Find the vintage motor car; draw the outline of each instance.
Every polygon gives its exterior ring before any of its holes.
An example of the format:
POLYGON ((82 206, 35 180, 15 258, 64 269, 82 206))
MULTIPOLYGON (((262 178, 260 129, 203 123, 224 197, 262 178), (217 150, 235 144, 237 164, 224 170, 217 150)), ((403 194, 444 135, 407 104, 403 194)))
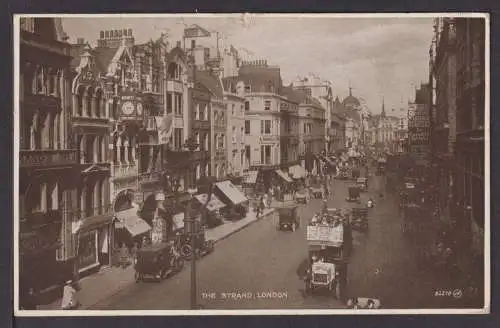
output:
POLYGON ((305 281, 305 289, 306 293, 310 293, 316 289, 322 288, 326 289, 331 293, 337 298, 340 298, 340 290, 339 275, 338 266, 333 263, 324 262, 320 259, 315 261, 312 265, 307 277, 305 281))
POLYGON ((310 265, 306 272, 306 275, 304 280, 306 293, 310 293, 316 289, 326 289, 334 294, 337 298, 344 299, 347 283, 347 264, 351 246, 352 236, 348 225, 344 224, 344 220, 340 218, 336 218, 332 220, 325 220, 324 216, 319 223, 312 222, 307 227, 307 236, 309 259, 310 265))
POLYGON ((310 201, 310 197, 309 192, 307 189, 299 189, 295 194, 295 199, 296 203, 301 203, 306 204, 310 201))
POLYGON ((369 225, 368 224, 368 208, 366 207, 354 207, 353 209, 352 207, 351 225, 354 231, 355 230, 360 231, 364 231, 368 230, 369 225))
POLYGON ((360 202, 360 191, 358 186, 354 184, 352 184, 348 186, 348 197, 345 199, 349 202, 360 202))
POLYGON ((368 179, 363 177, 361 177, 356 180, 356 183, 360 189, 360 191, 367 192, 368 190, 368 179))
POLYGON ((174 247, 173 243, 162 243, 158 244, 154 244, 142 247, 137 253, 137 255, 134 261, 135 277, 135 282, 140 282, 145 279, 150 278, 157 281, 161 281, 170 275, 180 272, 182 269, 184 262, 180 254, 174 247))
POLYGON ((287 230, 294 231, 300 227, 300 217, 298 216, 297 209, 298 207, 295 205, 286 206, 278 207, 277 210, 279 216, 279 220, 277 228, 279 230, 287 230))

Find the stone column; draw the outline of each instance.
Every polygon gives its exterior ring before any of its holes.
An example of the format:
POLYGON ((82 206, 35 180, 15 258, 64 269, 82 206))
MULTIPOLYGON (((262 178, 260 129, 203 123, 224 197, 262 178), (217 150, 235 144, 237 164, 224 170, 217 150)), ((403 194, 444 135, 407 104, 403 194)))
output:
POLYGON ((97 215, 101 214, 101 208, 100 210, 101 202, 101 197, 100 182, 97 178, 93 183, 93 215, 97 215))
POLYGON ((80 164, 84 164, 86 162, 86 158, 85 154, 86 150, 87 137, 84 133, 82 136, 81 134, 80 145, 80 164))
POLYGON ((101 152, 100 157, 100 161, 104 163, 107 162, 106 149, 106 141, 107 137, 106 135, 102 135, 101 138, 100 148, 101 152))
POLYGON ((136 142, 136 138, 135 136, 131 136, 130 139, 130 145, 132 149, 132 158, 133 162, 137 165, 137 160, 136 149, 137 145, 136 142))
POLYGON ((91 117, 97 117, 97 112, 99 108, 98 109, 97 99, 95 95, 95 93, 91 98, 91 117))
POLYGON ((120 166, 122 164, 121 159, 121 155, 122 137, 120 136, 117 138, 116 147, 117 161, 120 166))
POLYGON ((80 188, 80 210, 81 216, 80 214, 80 219, 83 219, 86 215, 86 201, 87 187, 85 183, 84 181, 84 183, 80 188))
POLYGON ((129 148, 130 144, 129 141, 129 137, 126 137, 124 140, 124 160, 126 164, 128 164, 130 163, 129 158, 129 148))
POLYGON ((93 163, 97 163, 100 161, 99 154, 99 153, 100 135, 95 135, 93 139, 92 147, 93 153, 93 163))

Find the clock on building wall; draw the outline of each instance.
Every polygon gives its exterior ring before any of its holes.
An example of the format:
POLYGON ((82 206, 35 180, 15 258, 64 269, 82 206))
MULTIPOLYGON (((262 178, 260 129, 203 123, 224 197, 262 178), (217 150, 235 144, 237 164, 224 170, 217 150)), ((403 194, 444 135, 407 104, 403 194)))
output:
POLYGON ((138 103, 137 106, 137 115, 140 115, 138 116, 142 115, 143 111, 143 107, 141 103, 138 103))
POLYGON ((134 106, 132 102, 128 101, 127 101, 123 103, 122 108, 122 113, 125 115, 130 115, 132 114, 134 110, 134 106))

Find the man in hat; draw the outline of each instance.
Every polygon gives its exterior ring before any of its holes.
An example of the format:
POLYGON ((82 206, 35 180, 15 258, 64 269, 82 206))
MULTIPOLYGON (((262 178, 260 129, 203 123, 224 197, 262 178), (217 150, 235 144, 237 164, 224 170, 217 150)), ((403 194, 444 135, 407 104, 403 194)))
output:
POLYGON ((72 280, 67 280, 63 290, 63 297, 61 303, 61 308, 64 310, 69 310, 77 308, 79 305, 79 303, 76 297, 76 290, 74 284, 72 280))

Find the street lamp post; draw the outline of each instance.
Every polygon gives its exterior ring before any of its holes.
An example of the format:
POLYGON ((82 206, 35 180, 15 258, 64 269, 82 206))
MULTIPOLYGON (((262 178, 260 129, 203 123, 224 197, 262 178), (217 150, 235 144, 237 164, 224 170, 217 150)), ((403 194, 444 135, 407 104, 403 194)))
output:
MULTIPOLYGON (((192 251, 191 266, 191 309, 198 309, 197 298, 197 288, 196 259, 197 255, 196 246, 196 240, 198 233, 196 222, 196 218, 193 213, 192 206, 193 196, 196 191, 194 184, 191 180, 190 182, 191 186, 189 186, 188 191, 191 196, 191 199, 188 203, 185 214, 185 221, 188 225, 192 251)), ((193 137, 189 137, 186 141, 184 147, 189 153, 189 176, 191 176, 191 164, 190 164, 192 160, 191 156, 198 147, 199 146, 196 141, 193 137)))

